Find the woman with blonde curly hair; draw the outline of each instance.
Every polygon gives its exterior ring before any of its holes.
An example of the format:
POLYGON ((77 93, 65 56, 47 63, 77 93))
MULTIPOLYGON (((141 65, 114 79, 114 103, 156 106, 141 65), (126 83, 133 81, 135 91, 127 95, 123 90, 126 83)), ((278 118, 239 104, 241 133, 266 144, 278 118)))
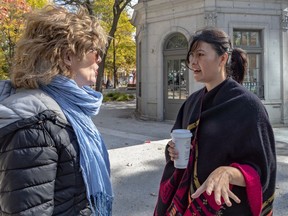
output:
POLYGON ((93 90, 89 86, 95 83, 101 57, 107 43, 107 35, 95 17, 89 16, 85 9, 81 8, 76 12, 69 12, 66 8, 52 6, 48 6, 43 9, 27 14, 27 22, 25 30, 16 47, 14 64, 10 74, 11 81, 0 81, 0 183, 0 215, 59 215, 63 216, 86 215, 108 216, 112 214, 112 203, 113 197, 110 176, 110 166, 108 152, 100 134, 90 118, 98 113, 102 102, 102 94, 93 90))

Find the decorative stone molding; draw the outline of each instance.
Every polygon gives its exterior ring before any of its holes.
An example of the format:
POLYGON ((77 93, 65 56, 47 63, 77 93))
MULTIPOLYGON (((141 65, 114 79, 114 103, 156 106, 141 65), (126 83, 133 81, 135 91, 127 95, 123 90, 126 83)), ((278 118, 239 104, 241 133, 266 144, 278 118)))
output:
POLYGON ((217 16, 217 12, 211 11, 207 12, 205 12, 205 18, 204 16, 205 20, 205 24, 207 27, 211 26, 209 27, 214 27, 216 26, 217 16))
POLYGON ((288 8, 287 8, 283 10, 281 20, 281 25, 284 32, 288 31, 288 8))

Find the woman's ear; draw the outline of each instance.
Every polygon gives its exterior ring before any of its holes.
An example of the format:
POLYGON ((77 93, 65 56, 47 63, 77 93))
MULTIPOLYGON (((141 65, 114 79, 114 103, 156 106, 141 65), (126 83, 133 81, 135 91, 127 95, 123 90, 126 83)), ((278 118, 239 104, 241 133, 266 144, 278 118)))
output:
POLYGON ((220 65, 225 67, 228 60, 229 56, 227 52, 225 52, 220 58, 220 65))
POLYGON ((67 66, 71 66, 72 64, 72 56, 70 52, 66 52, 64 55, 64 62, 67 66))

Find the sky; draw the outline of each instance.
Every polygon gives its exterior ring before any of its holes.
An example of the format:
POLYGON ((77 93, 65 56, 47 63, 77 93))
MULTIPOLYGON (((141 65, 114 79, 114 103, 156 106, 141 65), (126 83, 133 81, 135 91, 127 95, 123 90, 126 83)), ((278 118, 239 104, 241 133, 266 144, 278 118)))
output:
MULTIPOLYGON (((129 7, 128 12, 130 16, 131 18, 133 14, 133 9, 132 8, 130 9, 129 7)), ((133 0, 131 1, 132 5, 133 6, 138 3, 138 0, 133 0)))

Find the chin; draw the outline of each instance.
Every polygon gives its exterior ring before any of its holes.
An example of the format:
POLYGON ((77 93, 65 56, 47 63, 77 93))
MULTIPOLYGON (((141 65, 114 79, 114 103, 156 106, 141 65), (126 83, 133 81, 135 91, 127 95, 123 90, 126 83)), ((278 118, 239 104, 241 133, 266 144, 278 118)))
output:
POLYGON ((200 82, 201 80, 199 77, 195 76, 194 75, 194 79, 196 82, 200 82))
POLYGON ((88 85, 92 85, 96 84, 96 79, 91 79, 87 81, 88 85))

